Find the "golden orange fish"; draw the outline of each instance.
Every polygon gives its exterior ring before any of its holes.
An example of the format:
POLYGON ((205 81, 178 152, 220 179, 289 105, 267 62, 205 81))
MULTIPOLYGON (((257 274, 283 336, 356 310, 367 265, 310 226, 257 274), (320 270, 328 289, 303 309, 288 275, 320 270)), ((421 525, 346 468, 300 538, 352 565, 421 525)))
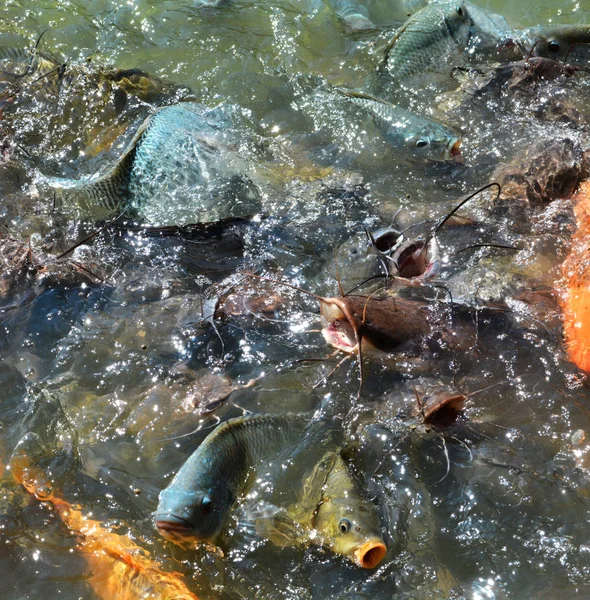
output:
POLYGON ((43 469, 32 463, 27 447, 43 445, 36 434, 29 433, 18 443, 10 462, 10 469, 17 481, 24 486, 26 490, 41 502, 51 504, 55 512, 70 529, 79 534, 78 550, 85 559, 92 574, 88 581, 97 595, 106 600, 198 600, 197 596, 188 589, 179 574, 163 571, 160 563, 149 558, 144 550, 135 544, 129 538, 114 533, 103 527, 100 522, 88 518, 64 500, 55 496, 52 484, 43 469))
POLYGON ((590 372, 590 240, 590 180, 585 180, 580 186, 579 190, 573 198, 577 229, 571 240, 570 253, 562 265, 562 279, 559 285, 561 308, 562 306, 564 335, 569 359, 585 372, 590 372))

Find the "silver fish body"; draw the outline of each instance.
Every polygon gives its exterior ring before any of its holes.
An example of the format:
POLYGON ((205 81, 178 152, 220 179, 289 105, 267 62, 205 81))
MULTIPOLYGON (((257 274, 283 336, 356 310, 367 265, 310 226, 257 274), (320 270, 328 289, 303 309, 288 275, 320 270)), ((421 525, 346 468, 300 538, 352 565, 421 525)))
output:
POLYGON ((404 82, 410 77, 428 72, 445 72, 464 62, 464 52, 469 42, 471 22, 466 2, 459 0, 433 0, 425 7, 413 15, 396 33, 386 48, 385 56, 380 68, 394 80, 404 82))
POLYGON ((101 212, 112 213, 131 207, 144 220, 155 225, 178 225, 247 215, 257 211, 260 199, 258 189, 241 170, 246 168, 236 149, 236 140, 230 124, 220 119, 217 113, 193 102, 187 102, 161 109, 143 122, 116 165, 104 175, 88 180, 74 180, 54 178, 42 178, 44 182, 67 191, 67 196, 75 199, 83 210, 96 214, 101 212))
POLYGON ((201 541, 213 541, 219 534, 226 522, 233 504, 246 488, 251 471, 260 461, 271 457, 287 446, 294 443, 299 439, 310 419, 309 415, 289 414, 285 415, 256 415, 231 419, 216 428, 184 463, 168 486, 160 493, 158 506, 154 518, 155 526, 163 536, 176 541, 194 540, 201 541))
POLYGON ((407 156, 438 161, 452 160, 460 156, 460 146, 461 142, 458 132, 447 126, 435 120, 411 112, 401 107, 393 105, 380 99, 362 93, 343 91, 339 91, 349 100, 372 114, 384 137, 393 149, 404 151, 407 156))

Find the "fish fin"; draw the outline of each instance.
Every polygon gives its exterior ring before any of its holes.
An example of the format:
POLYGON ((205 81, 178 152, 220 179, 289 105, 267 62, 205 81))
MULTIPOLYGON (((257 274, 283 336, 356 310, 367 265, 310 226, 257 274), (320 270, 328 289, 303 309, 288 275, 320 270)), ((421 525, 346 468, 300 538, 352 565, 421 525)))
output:
POLYGON ((262 539, 267 539, 277 546, 282 547, 298 545, 305 536, 301 527, 289 515, 285 509, 265 501, 258 501, 252 500, 242 504, 235 516, 237 524, 236 528, 241 536, 250 542, 262 539))
POLYGON ((66 199, 75 199, 84 209, 91 210, 95 208, 102 208, 112 212, 120 211, 126 208, 129 197, 129 180, 139 141, 150 125, 152 115, 142 122, 129 144, 114 166, 104 174, 94 178, 77 180, 64 178, 50 177, 38 173, 34 182, 44 184, 55 189, 61 190, 66 199))
POLYGON ((303 521, 305 517, 313 516, 315 513, 321 501, 324 492, 324 488, 327 478, 338 458, 338 453, 334 451, 328 451, 314 467, 310 474, 305 480, 302 487, 303 491, 300 502, 295 506, 293 506, 291 512, 295 515, 299 516, 299 521, 303 521))
POLYGON ((334 90, 340 94, 352 100, 357 99, 362 99, 371 101, 385 105, 390 107, 390 103, 384 100, 363 92, 356 91, 338 87, 334 87, 334 90))

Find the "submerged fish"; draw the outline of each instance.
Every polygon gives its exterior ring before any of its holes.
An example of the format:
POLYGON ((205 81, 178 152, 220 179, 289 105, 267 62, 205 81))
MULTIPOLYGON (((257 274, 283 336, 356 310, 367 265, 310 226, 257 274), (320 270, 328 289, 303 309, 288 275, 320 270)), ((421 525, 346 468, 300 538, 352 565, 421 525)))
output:
POLYGON ((363 568, 375 568, 385 556, 387 549, 381 535, 379 519, 375 505, 364 499, 339 452, 329 451, 300 482, 296 480, 289 496, 290 504, 285 508, 258 502, 245 509, 241 525, 247 527, 250 520, 257 534, 280 546, 319 544, 351 560, 363 568))
POLYGON ((587 65, 590 61, 590 24, 564 25, 555 25, 531 27, 522 31, 520 41, 536 55, 557 59, 563 61, 567 58, 567 62, 587 65))
POLYGON ((385 138, 392 148, 405 151, 408 155, 438 161, 455 160, 461 156, 460 149, 461 141, 458 133, 449 127, 439 122, 411 112, 382 100, 366 94, 345 90, 338 90, 344 97, 368 111, 374 118, 385 138))
POLYGON ((144 121, 116 165, 102 176, 80 181, 55 178, 41 178, 53 187, 65 189, 68 196, 73 196, 86 211, 111 213, 132 207, 140 217, 154 224, 172 224, 193 223, 249 215, 257 212, 260 198, 257 187, 241 172, 243 162, 234 146, 235 142, 230 131, 232 124, 225 123, 217 111, 207 109, 198 103, 187 102, 163 108, 144 121))
POLYGON ((374 29, 375 26, 370 19, 368 11, 365 6, 354 0, 328 0, 328 1, 334 12, 344 23, 351 31, 360 31, 374 29))
POLYGON ((385 56, 380 68, 395 80, 404 82, 407 78, 429 72, 449 72, 452 67, 463 62, 463 53, 467 46, 470 36, 471 21, 466 3, 461 0, 434 0, 425 7, 413 15, 396 33, 385 49, 385 56))
POLYGON ((283 415, 256 415, 231 419, 217 427, 185 462, 169 485, 160 493, 158 506, 154 516, 155 526, 164 537, 180 542, 190 540, 213 542, 226 524, 232 506, 246 488, 253 469, 260 461, 271 457, 286 446, 293 444, 299 439, 310 419, 309 415, 287 414, 283 415))
POLYGON ((17 444, 10 461, 10 469, 17 481, 23 485, 27 491, 40 501, 51 505, 55 513, 69 529, 77 534, 78 544, 77 549, 86 561, 91 572, 88 581, 97 596, 106 600, 197 600, 197 596, 188 589, 178 574, 163 571, 159 563, 149 558, 144 550, 133 543, 129 537, 116 534, 103 527, 100 522, 88 518, 64 500, 56 496, 50 476, 36 462, 47 450, 37 434, 29 433, 17 444))

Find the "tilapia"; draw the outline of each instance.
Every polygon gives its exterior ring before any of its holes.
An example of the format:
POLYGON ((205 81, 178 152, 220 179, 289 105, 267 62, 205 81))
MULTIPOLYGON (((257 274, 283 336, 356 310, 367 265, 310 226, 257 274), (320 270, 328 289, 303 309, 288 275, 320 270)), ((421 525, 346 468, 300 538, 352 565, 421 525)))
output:
POLYGON ((141 600, 149 598, 156 598, 160 600, 197 600, 197 596, 189 590, 187 586, 177 574, 164 571, 161 564, 151 559, 144 550, 132 542, 130 537, 119 535, 110 531, 99 522, 89 518, 80 511, 56 495, 51 477, 51 472, 46 472, 37 462, 47 451, 40 437, 30 431, 17 445, 10 460, 10 470, 18 482, 39 501, 51 505, 55 513, 78 538, 77 550, 85 559, 90 570, 89 583, 98 597, 107 600, 141 600))
POLYGON ((442 161, 457 159, 461 156, 460 150, 461 140, 457 131, 435 120, 414 113, 367 94, 339 89, 337 91, 351 102, 361 107, 373 116, 376 124, 391 147, 396 150, 403 151, 407 156, 442 161))
POLYGON ((103 175, 84 180, 77 180, 41 177, 40 181, 65 191, 66 197, 77 201, 80 207, 96 216, 132 209, 139 218, 156 225, 177 225, 217 220, 254 214, 258 211, 260 198, 258 189, 242 171, 246 169, 237 147, 232 125, 220 110, 210 110, 197 103, 186 102, 160 109, 142 123, 116 165, 103 175))
POLYGON ((255 415, 231 419, 216 428, 184 463, 171 482, 159 495, 159 503, 154 516, 155 526, 163 536, 177 542, 192 540, 213 542, 220 533, 227 521, 231 508, 246 488, 253 469, 260 461, 270 458, 286 446, 297 442, 310 420, 310 415, 296 414, 280 415, 255 415))
POLYGON ((469 42, 471 22, 466 2, 459 0, 434 0, 425 7, 413 15, 395 34, 385 49, 385 55, 379 70, 386 73, 395 80, 404 83, 410 77, 428 72, 450 72, 452 67, 462 63, 464 59, 464 52, 469 42))
MULTIPOLYGON (((328 451, 302 480, 291 482, 288 506, 282 507, 264 502, 253 502, 251 506, 246 506, 240 525, 247 529, 251 523, 257 535, 268 539, 278 546, 303 546, 318 544, 348 558, 363 568, 375 568, 388 552, 380 531, 380 523, 376 506, 364 498, 341 455, 338 451, 328 451)), ((288 467, 282 477, 290 476, 288 467)))

